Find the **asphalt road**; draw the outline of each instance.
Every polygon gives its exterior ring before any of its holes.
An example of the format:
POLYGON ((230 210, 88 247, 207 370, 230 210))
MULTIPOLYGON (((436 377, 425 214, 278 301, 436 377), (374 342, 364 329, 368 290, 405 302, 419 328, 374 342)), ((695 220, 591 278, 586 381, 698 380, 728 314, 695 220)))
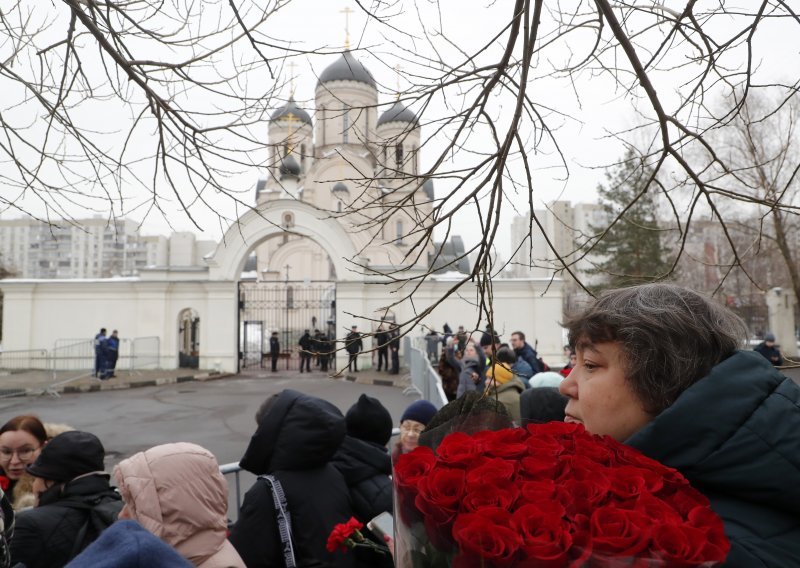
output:
POLYGON ((238 377, 205 382, 194 382, 163 386, 79 394, 67 394, 58 399, 46 396, 7 399, 0 401, 0 423, 18 414, 35 414, 46 422, 65 423, 76 429, 92 432, 102 440, 107 452, 107 468, 111 468, 119 461, 137 452, 162 443, 184 441, 199 444, 215 454, 220 464, 236 462, 240 459, 255 428, 254 414, 259 406, 270 395, 289 387, 325 399, 338 406, 344 413, 363 392, 382 401, 397 422, 405 407, 417 397, 405 397, 399 388, 356 384, 348 381, 319 377, 293 377, 289 378, 238 377))

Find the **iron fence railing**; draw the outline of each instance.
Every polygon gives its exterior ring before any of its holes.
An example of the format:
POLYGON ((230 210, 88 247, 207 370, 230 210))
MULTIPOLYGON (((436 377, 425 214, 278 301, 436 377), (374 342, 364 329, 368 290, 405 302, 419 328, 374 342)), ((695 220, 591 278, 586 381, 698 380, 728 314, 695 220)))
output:
MULTIPOLYGON (((22 350, 0 351, 0 372, 43 371, 93 371, 95 362, 94 339, 75 339, 65 338, 56 340, 52 349, 22 350)), ((119 354, 116 369, 129 371, 160 368, 160 338, 156 336, 120 339, 119 354)))

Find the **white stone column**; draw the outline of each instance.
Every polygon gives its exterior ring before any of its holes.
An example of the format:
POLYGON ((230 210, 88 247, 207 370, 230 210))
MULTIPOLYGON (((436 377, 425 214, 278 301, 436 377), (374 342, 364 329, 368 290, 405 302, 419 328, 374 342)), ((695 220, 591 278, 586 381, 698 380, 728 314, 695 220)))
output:
POLYGON ((795 357, 798 352, 795 334, 795 301, 794 294, 790 291, 778 287, 767 290, 766 301, 768 309, 769 330, 776 336, 776 342, 785 356, 795 357))

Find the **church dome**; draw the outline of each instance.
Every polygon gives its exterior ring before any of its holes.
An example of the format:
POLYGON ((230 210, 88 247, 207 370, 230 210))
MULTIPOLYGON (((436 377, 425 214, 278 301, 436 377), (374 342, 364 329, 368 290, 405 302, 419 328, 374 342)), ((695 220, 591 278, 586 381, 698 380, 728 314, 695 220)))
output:
POLYGON ((301 169, 299 165, 292 155, 287 155, 282 159, 280 167, 279 172, 282 176, 287 175, 300 176, 301 169))
POLYGON ((413 112, 399 101, 396 101, 394 105, 384 112, 379 118, 377 122, 377 126, 381 126, 383 124, 391 122, 403 122, 413 124, 417 123, 417 119, 413 112))
POLYGON ((318 85, 333 81, 353 81, 368 84, 371 88, 376 88, 376 84, 372 75, 352 54, 349 50, 343 52, 342 56, 323 71, 319 77, 318 85))
POLYGON ((272 115, 270 119, 272 122, 287 118, 291 115, 296 119, 307 124, 312 125, 312 120, 308 113, 297 105, 293 98, 290 98, 286 105, 276 110, 272 115))
POLYGON ((336 183, 333 187, 331 191, 336 193, 341 192, 349 192, 348 188, 347 187, 342 181, 336 183))

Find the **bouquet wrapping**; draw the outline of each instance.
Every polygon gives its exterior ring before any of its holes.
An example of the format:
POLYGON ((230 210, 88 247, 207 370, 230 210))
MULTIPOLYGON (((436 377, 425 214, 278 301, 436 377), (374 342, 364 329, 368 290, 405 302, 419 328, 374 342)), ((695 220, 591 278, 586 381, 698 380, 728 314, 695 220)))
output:
POLYGON ((708 501, 677 472, 610 438, 591 435, 579 424, 553 422, 520 428, 448 433, 434 449, 422 446, 398 458, 394 468, 396 535, 396 566, 417 568, 562 567, 711 567, 723 562, 730 548, 720 519, 711 509, 708 501))

